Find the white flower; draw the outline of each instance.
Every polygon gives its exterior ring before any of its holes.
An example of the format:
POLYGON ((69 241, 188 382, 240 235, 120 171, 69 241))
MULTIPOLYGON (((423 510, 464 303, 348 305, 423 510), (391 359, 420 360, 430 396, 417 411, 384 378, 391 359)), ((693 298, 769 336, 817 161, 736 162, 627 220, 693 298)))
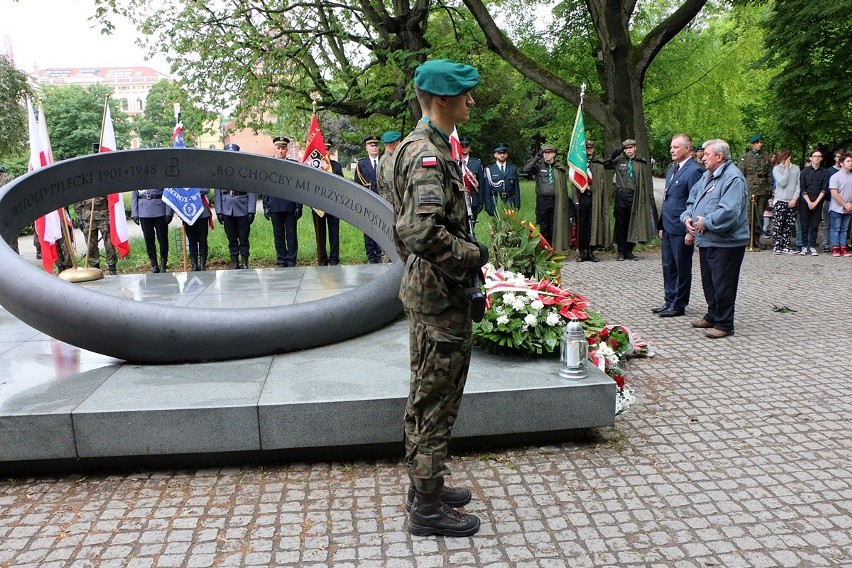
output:
POLYGON ((547 315, 546 321, 547 325, 551 326, 555 326, 560 322, 560 318, 559 314, 551 312, 551 313, 547 315))
POLYGON ((513 304, 517 298, 516 294, 510 292, 503 295, 503 301, 508 304, 513 304))
POLYGON ((527 298, 532 299, 537 299, 539 296, 538 292, 534 290, 528 290, 526 293, 527 298))
POLYGON ((492 309, 496 314, 501 315, 505 313, 505 306, 501 304, 494 304, 492 309))
POLYGON ((497 317, 496 321, 498 325, 504 325, 508 323, 509 321, 509 317, 505 315, 501 315, 497 317))
POLYGON ((536 326, 538 322, 536 316, 532 314, 528 314, 524 319, 524 323, 529 326, 536 326))
POLYGON ((514 302, 512 304, 512 308, 517 311, 521 311, 525 308, 525 304, 523 300, 520 298, 516 298, 514 302))
POLYGON ((544 303, 541 300, 537 299, 531 303, 531 307, 537 311, 542 309, 544 307, 544 303))

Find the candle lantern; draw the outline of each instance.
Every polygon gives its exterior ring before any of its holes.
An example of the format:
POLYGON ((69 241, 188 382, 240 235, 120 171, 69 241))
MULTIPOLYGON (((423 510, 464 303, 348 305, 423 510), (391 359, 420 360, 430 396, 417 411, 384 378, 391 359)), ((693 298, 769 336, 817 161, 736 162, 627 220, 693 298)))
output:
POLYGON ((562 378, 577 379, 582 379, 587 377, 585 366, 585 362, 587 358, 588 345, 582 325, 575 317, 566 325, 560 347, 560 353, 561 367, 559 374, 562 378))

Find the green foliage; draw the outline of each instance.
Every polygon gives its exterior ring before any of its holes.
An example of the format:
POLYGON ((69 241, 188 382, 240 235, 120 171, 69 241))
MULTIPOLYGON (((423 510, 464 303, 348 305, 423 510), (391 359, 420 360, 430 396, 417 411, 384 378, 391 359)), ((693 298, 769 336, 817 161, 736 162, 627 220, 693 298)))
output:
POLYGON ((26 74, 14 67, 5 55, 0 55, 0 134, 0 160, 6 160, 16 155, 26 151, 27 137, 27 123, 25 97, 33 95, 26 74))
POLYGON ((849 55, 852 50, 852 12, 847 2, 809 2, 805 0, 774 0, 762 24, 765 35, 766 57, 763 67, 777 71, 769 84, 771 95, 770 112, 777 126, 777 146, 786 145, 805 153, 818 143, 827 144, 830 149, 847 144, 852 138, 852 70, 849 65, 849 55))
MULTIPOLYGON (((112 95, 112 89, 100 84, 95 84, 85 88, 78 86, 45 86, 43 104, 55 162, 92 153, 92 143, 99 143, 103 119, 104 101, 112 95)), ((119 101, 110 98, 109 104, 119 149, 128 148, 130 126, 125 114, 119 107, 119 101)))
POLYGON ((766 10, 760 6, 745 6, 707 19, 704 25, 686 29, 666 45, 651 66, 646 79, 645 98, 651 154, 659 164, 668 164, 670 140, 675 134, 686 132, 697 145, 711 138, 721 138, 729 141, 735 154, 745 147, 744 141, 755 132, 769 133, 771 112, 766 93, 773 71, 760 68, 758 63, 764 53, 759 22, 766 10))
POLYGON ((537 227, 522 218, 518 212, 512 209, 505 209, 500 211, 498 206, 498 213, 490 219, 490 245, 493 252, 493 264, 506 270, 524 275, 536 280, 546 280, 558 281, 564 256, 556 252, 548 246, 541 245, 543 240, 537 227))
POLYGON ((165 79, 152 87, 147 96, 144 113, 134 124, 134 128, 141 141, 142 147, 167 147, 172 145, 172 136, 175 123, 174 110, 174 103, 180 103, 181 119, 184 125, 184 135, 188 146, 192 146, 192 138, 205 134, 216 117, 215 113, 204 111, 195 107, 178 84, 165 79))

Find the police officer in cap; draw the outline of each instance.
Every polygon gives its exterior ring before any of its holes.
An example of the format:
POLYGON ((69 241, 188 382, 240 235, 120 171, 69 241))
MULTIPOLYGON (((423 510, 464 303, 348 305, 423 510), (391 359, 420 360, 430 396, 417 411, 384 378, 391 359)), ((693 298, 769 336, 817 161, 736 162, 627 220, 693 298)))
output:
POLYGON ((498 200, 505 206, 516 210, 520 210, 520 195, 519 176, 517 168, 514 164, 508 162, 508 147, 506 143, 499 143, 494 149, 495 163, 486 168, 483 175, 484 183, 481 190, 485 190, 485 208, 488 214, 492 216, 495 214, 498 200))
MULTIPOLYGON (((228 240, 229 252, 233 269, 248 268, 250 249, 249 242, 250 226, 254 219, 256 211, 256 194, 250 192, 216 189, 214 201, 218 219, 223 226, 228 240)), ((238 152, 241 148, 236 144, 227 144, 223 150, 238 152)))
POLYGON ((406 507, 410 512, 408 527, 412 535, 470 536, 478 530, 481 521, 475 516, 457 510, 472 499, 468 489, 448 487, 443 480, 450 473, 446 463, 448 447, 461 402, 471 356, 472 330, 470 305, 464 289, 470 285, 472 273, 488 261, 488 251, 484 246, 467 241, 467 217, 463 181, 450 149, 449 137, 456 125, 467 121, 474 102, 470 92, 480 82, 479 73, 472 67, 445 60, 431 60, 415 70, 415 92, 424 116, 396 150, 393 188, 395 216, 394 241, 401 258, 406 262, 399 293, 410 325, 410 389, 404 418, 405 458, 410 484, 406 507))
POLYGON ((152 273, 167 273, 167 267, 169 247, 168 238, 168 226, 173 217, 173 210, 162 201, 163 188, 136 190, 131 193, 131 216, 134 222, 141 227, 143 234, 147 254, 151 263, 152 273), (155 242, 155 237, 160 249, 159 262, 155 242))
POLYGON ((484 208, 485 200, 479 191, 483 184, 482 180, 483 172, 483 168, 481 160, 470 156, 471 144, 471 139, 466 135, 460 137, 460 142, 463 162, 472 175, 475 185, 472 182, 470 188, 472 210, 475 218, 484 208))
MULTIPOLYGON (((373 135, 364 138, 365 149, 368 155, 357 162, 355 173, 355 181, 367 189, 374 193, 378 193, 377 175, 379 158, 379 138, 373 135)), ((365 250, 368 262, 372 264, 376 264, 381 263, 382 255, 381 247, 371 238, 364 234, 365 250)))
MULTIPOLYGON (((274 244, 276 252, 276 265, 280 267, 295 267, 297 261, 298 243, 297 224, 302 215, 303 209, 302 204, 278 197, 270 196, 262 196, 262 203, 265 218, 271 221, 273 230, 274 244)), ((284 136, 278 136, 273 139, 276 158, 287 159, 288 146, 291 140, 284 136)))

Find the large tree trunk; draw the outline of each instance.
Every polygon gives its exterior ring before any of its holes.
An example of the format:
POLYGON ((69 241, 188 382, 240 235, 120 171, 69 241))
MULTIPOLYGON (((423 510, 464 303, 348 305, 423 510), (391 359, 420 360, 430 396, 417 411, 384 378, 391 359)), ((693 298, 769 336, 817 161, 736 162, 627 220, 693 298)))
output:
MULTIPOLYGON (((600 97, 587 92, 584 99, 584 112, 601 125, 604 133, 606 147, 612 149, 620 146, 622 140, 629 138, 637 140, 639 154, 648 160, 649 152, 647 128, 644 115, 642 90, 646 71, 663 46, 685 27, 705 5, 707 0, 684 0, 680 7, 662 21, 637 44, 633 44, 630 38, 629 22, 636 6, 636 0, 584 0, 601 45, 598 72, 602 92, 600 97)), ((571 84, 525 55, 510 41, 496 24, 481 0, 463 0, 485 35, 488 47, 526 77, 556 95, 575 104, 579 103, 580 88, 571 84)))

